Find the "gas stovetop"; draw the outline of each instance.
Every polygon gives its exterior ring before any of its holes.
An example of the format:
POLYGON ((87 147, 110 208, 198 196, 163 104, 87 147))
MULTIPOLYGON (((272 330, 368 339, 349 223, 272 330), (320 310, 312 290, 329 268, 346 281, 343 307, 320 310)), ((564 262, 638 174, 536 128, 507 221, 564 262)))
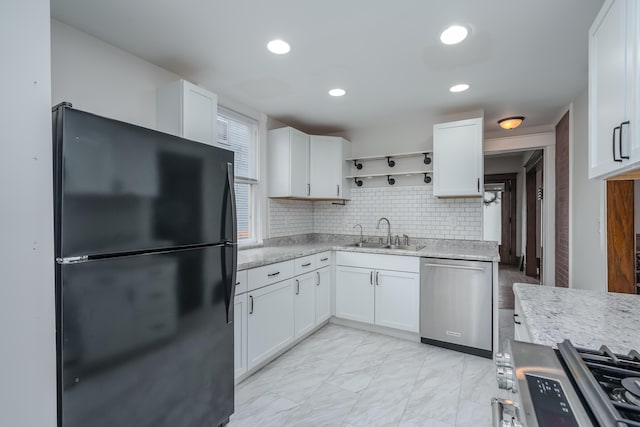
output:
POLYGON ((598 351, 574 348, 568 340, 558 345, 560 353, 564 359, 574 360, 577 355, 581 363, 566 363, 589 407, 593 409, 594 415, 599 422, 604 425, 615 425, 640 426, 640 354, 636 351, 632 351, 627 355, 614 354, 606 346, 602 346, 598 351))
POLYGON ((500 387, 512 390, 515 402, 507 400, 493 399, 494 426, 559 427, 607 426, 618 427, 640 427, 640 354, 635 350, 626 355, 613 354, 605 345, 598 350, 588 350, 574 347, 569 340, 564 340, 556 350, 549 347, 515 341, 509 342, 510 353, 496 354, 497 376, 500 387))

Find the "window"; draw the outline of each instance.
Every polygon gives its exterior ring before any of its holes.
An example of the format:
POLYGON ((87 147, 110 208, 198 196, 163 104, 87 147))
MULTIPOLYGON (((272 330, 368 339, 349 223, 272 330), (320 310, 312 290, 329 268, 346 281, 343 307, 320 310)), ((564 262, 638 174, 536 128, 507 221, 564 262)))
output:
POLYGON ((238 243, 248 243, 257 241, 255 222, 256 212, 255 199, 257 179, 257 170, 258 158, 257 153, 258 121, 219 106, 217 118, 217 146, 234 151, 235 184, 237 211, 238 243))

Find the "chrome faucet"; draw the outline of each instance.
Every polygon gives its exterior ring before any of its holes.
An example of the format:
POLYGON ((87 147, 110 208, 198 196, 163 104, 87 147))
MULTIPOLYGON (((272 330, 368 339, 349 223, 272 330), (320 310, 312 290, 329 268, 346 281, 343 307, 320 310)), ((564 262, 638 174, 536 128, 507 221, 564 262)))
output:
POLYGON ((384 217, 383 217, 379 219, 376 229, 380 229, 380 224, 383 220, 386 221, 388 226, 387 239, 386 245, 390 246, 391 244, 391 240, 390 223, 388 219, 384 217))
POLYGON ((359 227, 360 229, 360 242, 358 243, 362 244, 364 242, 363 235, 363 228, 361 224, 355 224, 353 228, 359 227))
POLYGON ((405 240, 405 246, 409 246, 409 236, 407 234, 403 234, 403 236, 405 240))

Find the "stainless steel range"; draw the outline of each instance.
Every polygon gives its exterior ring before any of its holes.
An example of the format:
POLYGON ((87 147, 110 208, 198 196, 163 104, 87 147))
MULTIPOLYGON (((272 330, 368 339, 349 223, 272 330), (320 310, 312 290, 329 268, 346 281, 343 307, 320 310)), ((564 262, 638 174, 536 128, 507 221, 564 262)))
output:
POLYGON ((587 350, 574 347, 568 339, 557 345, 557 350, 550 347, 516 341, 510 341, 508 353, 496 354, 497 378, 500 388, 511 390, 512 400, 493 398, 492 405, 494 426, 505 427, 581 427, 585 426, 640 427, 640 354, 635 350, 626 355, 613 354, 605 345, 598 350, 587 350))

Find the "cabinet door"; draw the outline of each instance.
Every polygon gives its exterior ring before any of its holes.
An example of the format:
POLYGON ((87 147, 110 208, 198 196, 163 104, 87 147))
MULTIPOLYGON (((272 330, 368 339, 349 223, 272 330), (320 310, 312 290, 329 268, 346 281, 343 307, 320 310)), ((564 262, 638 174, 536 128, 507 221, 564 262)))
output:
MULTIPOLYGON (((606 2, 591 28, 589 42, 589 103, 590 119, 589 146, 590 177, 600 177, 624 166, 624 162, 614 162, 614 147, 616 152, 616 158, 620 160, 620 144, 614 141, 614 129, 627 119, 626 103, 628 79, 627 46, 627 0, 615 0, 606 2)), ((628 147, 623 146, 623 155, 629 155, 628 147)), ((621 137, 616 133, 616 140, 621 137)), ((625 129, 625 137, 628 136, 625 129)))
POLYGON ((243 294, 235 296, 234 301, 234 377, 236 378, 247 372, 247 321, 247 294, 243 294))
POLYGON ((216 143, 217 107, 217 97, 216 95, 184 80, 183 85, 183 138, 205 143, 212 145, 216 143))
POLYGON ((315 297, 315 315, 316 325, 330 318, 331 314, 330 300, 331 294, 331 270, 329 266, 322 268, 315 272, 316 276, 315 297))
POLYGON ((374 271, 370 269, 339 266, 336 269, 336 317, 369 323, 374 323, 374 295, 373 276, 374 271))
POLYGON ((309 197, 309 192, 309 136, 295 129, 290 128, 290 182, 291 196, 296 197, 309 197))
POLYGON ((248 293, 248 331, 247 335, 248 347, 248 368, 251 369, 286 347, 294 338, 294 294, 293 289, 294 285, 293 278, 285 281, 264 287, 248 293))
POLYGON ((314 271, 306 274, 298 276, 294 279, 294 301, 295 313, 294 322, 295 330, 294 337, 297 339, 313 329, 315 325, 315 280, 316 276, 314 271))
POLYGON ((377 270, 375 273, 375 324, 378 325, 414 332, 419 332, 419 295, 420 285, 419 274, 415 273, 411 273, 377 270))
POLYGON ((433 191, 434 196, 481 196, 483 191, 483 118, 438 124, 434 125, 433 138, 434 138, 433 191))
POLYGON ((338 137, 322 136, 310 136, 310 194, 312 198, 339 198, 341 193, 340 187, 342 183, 342 139, 338 137))

